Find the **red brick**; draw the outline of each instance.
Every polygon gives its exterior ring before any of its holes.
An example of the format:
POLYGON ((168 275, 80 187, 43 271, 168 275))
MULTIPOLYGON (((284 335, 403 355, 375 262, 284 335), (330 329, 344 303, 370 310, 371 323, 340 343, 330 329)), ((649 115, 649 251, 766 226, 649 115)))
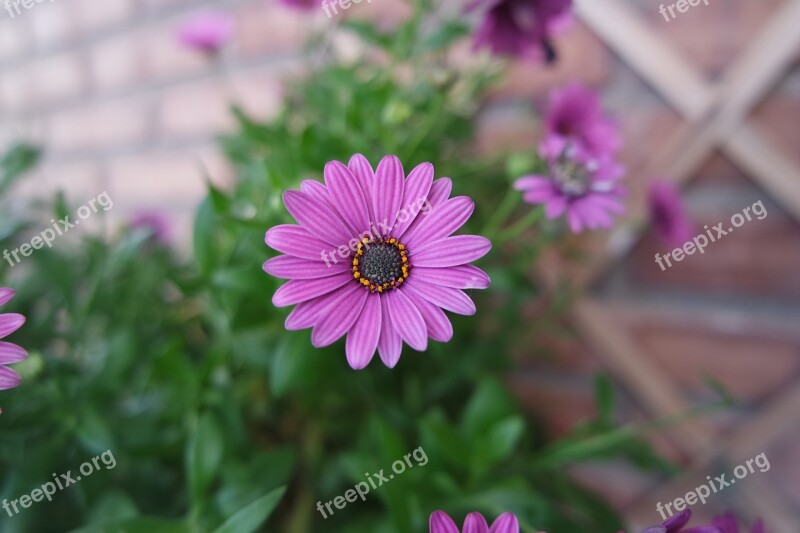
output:
POLYGON ((133 0, 103 0, 101 3, 94 0, 69 0, 69 4, 76 13, 76 22, 79 26, 81 30, 81 34, 85 36, 90 33, 110 27, 128 20, 135 12, 137 3, 133 0))
POLYGON ((23 10, 22 16, 30 17, 32 39, 39 49, 55 48, 75 38, 78 34, 74 19, 76 12, 76 8, 72 1, 57 1, 38 3, 29 11, 23 10))
POLYGON ((74 108, 52 116, 48 131, 48 148, 57 153, 136 145, 144 141, 149 136, 151 105, 150 96, 143 96, 74 108))
POLYGON ((307 35, 311 18, 307 13, 281 6, 278 2, 268 2, 255 2, 239 5, 234 14, 237 22, 236 41, 235 46, 238 54, 245 57, 260 56, 266 53, 274 54, 281 53, 297 52, 301 47, 307 35))
POLYGON ((62 54, 45 59, 35 64, 31 69, 33 86, 38 103, 51 104, 80 96, 86 90, 87 82, 81 58, 75 53, 62 53, 62 54))
POLYGON ((144 56, 145 49, 142 42, 138 40, 136 34, 126 33, 119 36, 94 43, 88 54, 89 58, 89 69, 92 86, 98 93, 130 86, 141 80, 144 74, 144 56))
POLYGON ((31 73, 31 68, 25 66, 21 66, 13 70, 5 70, 0 78, 0 107, 9 111, 19 113, 24 111, 33 107, 35 101, 33 92, 34 84, 31 73))
POLYGON ((572 380, 567 377, 560 379, 549 379, 541 374, 521 373, 517 372, 507 377, 507 384, 527 409, 543 419, 552 436, 557 437, 567 434, 577 423, 591 419, 596 414, 591 383, 578 380, 572 380))
POLYGON ((12 20, 6 20, 5 16, 8 13, 3 13, 2 20, 2 31, 0 31, 0 60, 13 60, 23 57, 24 52, 30 50, 32 45, 30 31, 28 25, 22 19, 12 20))

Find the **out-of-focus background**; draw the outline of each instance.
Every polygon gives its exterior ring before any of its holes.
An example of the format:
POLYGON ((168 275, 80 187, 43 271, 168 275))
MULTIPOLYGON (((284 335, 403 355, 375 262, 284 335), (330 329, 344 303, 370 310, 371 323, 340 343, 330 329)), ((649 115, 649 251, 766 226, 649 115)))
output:
MULTIPOLYGON (((683 182, 684 198, 697 227, 712 226, 760 200, 769 216, 749 222, 707 249, 662 272, 652 257, 669 251, 651 236, 622 230, 603 245, 614 255, 594 271, 590 296, 579 301, 569 319, 579 338, 549 341, 553 357, 547 361, 528 357, 520 341, 518 368, 507 381, 526 407, 544 418, 556 437, 593 413, 592 382, 597 370, 609 371, 622 395, 622 409, 630 422, 673 414, 707 398, 716 384, 742 402, 737 408, 669 428, 656 438, 659 451, 689 468, 683 477, 667 482, 612 463, 576 468, 574 474, 602 494, 635 523, 656 523, 655 501, 666 502, 763 451, 773 468, 721 493, 696 512, 705 517, 731 506, 773 522, 779 533, 800 531, 800 274, 800 72, 797 62, 797 0, 715 0, 692 7, 669 22, 660 13, 658 0, 586 0, 578 3, 578 21, 558 40, 559 62, 551 67, 515 62, 483 112, 477 149, 537 147, 536 121, 526 110, 531 101, 543 106, 548 89, 577 79, 601 91, 606 107, 623 125, 633 218, 643 213, 645 185, 656 176, 683 182)), ((302 72, 300 49, 309 30, 337 22, 320 13, 299 13, 265 0, 195 1, 185 0, 57 0, 37 3, 13 17, 0 11, 0 147, 21 138, 44 147, 44 162, 13 191, 21 198, 61 190, 73 201, 82 204, 106 190, 115 203, 104 219, 90 222, 93 231, 107 231, 145 210, 160 213, 170 221, 172 239, 179 248, 189 249, 192 213, 206 192, 206 179, 224 187, 233 177, 214 140, 234 126, 228 105, 234 101, 258 119, 274 116, 284 95, 282 79, 302 72), (175 31, 189 17, 209 9, 228 11, 235 19, 234 38, 215 58, 179 45, 175 31)), ((388 25, 407 14, 404 4, 392 0, 375 0, 354 5, 344 16, 372 18, 388 25)), ((545 262, 537 270, 542 279, 559 266, 545 262)), ((345 51, 351 42, 339 35, 333 45, 345 51)))

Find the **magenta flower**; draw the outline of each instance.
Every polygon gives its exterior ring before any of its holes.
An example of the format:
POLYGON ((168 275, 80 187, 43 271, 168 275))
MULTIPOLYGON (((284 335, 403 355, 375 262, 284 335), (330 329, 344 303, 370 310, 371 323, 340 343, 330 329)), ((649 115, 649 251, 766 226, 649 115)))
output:
POLYGON ((553 137, 577 144, 593 156, 602 157, 615 155, 621 146, 621 137, 616 123, 604 114, 598 94, 590 89, 578 83, 573 83, 551 91, 545 117, 545 135, 548 139, 553 137))
POLYGON ((155 241, 162 244, 167 244, 169 241, 170 226, 168 221, 165 216, 159 213, 150 211, 137 212, 132 218, 129 226, 134 229, 142 229, 146 230, 151 234, 151 238, 155 241))
POLYGON ((231 38, 234 28, 234 21, 228 14, 220 12, 208 12, 199 14, 188 20, 179 28, 177 36, 180 42, 187 47, 211 54, 216 52, 231 38))
POLYGON ((691 510, 687 509, 666 520, 660 525, 648 527, 640 533, 723 533, 717 526, 705 526, 693 527, 686 529, 684 528, 690 520, 692 515, 691 510))
POLYGON ((549 63, 555 61, 556 55, 551 43, 552 36, 570 19, 571 0, 474 0, 468 9, 482 7, 486 12, 474 36, 474 47, 479 48, 489 48, 496 55, 533 58, 539 60, 543 59, 549 63))
POLYGON ((436 511, 431 514, 429 522, 429 533, 519 533, 519 525, 517 517, 510 513, 504 513, 497 518, 490 528, 482 515, 475 512, 468 514, 466 518, 461 532, 453 520, 447 514, 442 511, 436 511))
MULTIPOLYGON (((27 356, 26 350, 14 344, 0 341, 0 390, 10 389, 16 387, 20 384, 21 379, 19 375, 5 365, 16 363, 24 360, 27 356)), ((15 313, 0 314, 0 339, 3 339, 17 330, 25 323, 25 316, 15 313)), ((0 307, 9 301, 15 296, 15 291, 8 288, 0 288, 0 307)))
POLYGON ((325 185, 313 180, 303 181, 300 191, 286 191, 283 203, 300 225, 281 225, 271 228, 266 235, 266 244, 284 254, 264 262, 263 268, 270 275, 291 280, 276 290, 272 302, 279 307, 297 304, 284 324, 289 331, 313 327, 311 338, 314 347, 328 346, 346 334, 346 356, 351 368, 362 369, 370 362, 376 349, 385 365, 391 368, 396 365, 404 342, 417 351, 426 351, 429 338, 442 342, 448 342, 453 334, 452 325, 442 309, 465 315, 475 314, 475 305, 463 289, 487 288, 491 280, 484 272, 470 264, 490 251, 491 243, 484 237, 469 235, 450 236, 471 217, 475 203, 468 197, 449 198, 452 184, 448 178, 433 180, 434 170, 430 162, 417 166, 405 177, 401 161, 395 156, 385 156, 374 172, 367 159, 357 153, 346 166, 338 161, 329 162, 324 169, 325 185))
MULTIPOLYGON (((719 528, 720 533, 740 533, 740 531, 736 517, 733 513, 727 513, 723 515, 716 516, 712 522, 713 525, 719 528)), ((758 519, 753 525, 750 531, 752 533, 768 533, 768 531, 765 527, 762 520, 758 519)))
POLYGON ((321 0, 279 0, 283 5, 290 8, 301 10, 310 10, 316 7, 321 7, 321 0))
POLYGON ((694 231, 694 226, 686 213, 678 190, 668 182, 661 181, 653 183, 650 187, 648 197, 648 208, 650 221, 658 238, 668 246, 681 246, 692 238, 694 231))
POLYGON ((624 173, 623 167, 608 157, 596 158, 577 145, 571 144, 560 138, 552 138, 543 144, 540 150, 548 165, 548 175, 535 175, 523 176, 515 181, 514 188, 523 192, 523 200, 532 204, 544 204, 547 218, 556 219, 565 213, 572 233, 579 233, 585 229, 610 228, 613 224, 611 213, 620 214, 625 210, 621 200, 626 190, 616 182, 624 173))

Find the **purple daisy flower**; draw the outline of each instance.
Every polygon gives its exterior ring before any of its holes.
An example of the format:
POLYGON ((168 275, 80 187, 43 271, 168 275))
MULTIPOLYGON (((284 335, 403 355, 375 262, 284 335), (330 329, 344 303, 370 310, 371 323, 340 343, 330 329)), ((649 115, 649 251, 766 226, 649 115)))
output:
POLYGON ((694 226, 686 213, 678 190, 668 182, 659 181, 651 184, 648 195, 648 208, 650 221, 658 238, 668 246, 681 246, 692 238, 694 231, 694 226))
POLYGON ((519 533, 520 529, 518 520, 514 514, 506 513, 500 515, 490 528, 482 515, 476 512, 468 514, 466 518, 461 532, 453 520, 447 514, 442 511, 436 511, 431 514, 429 522, 429 533, 515 533, 519 533))
MULTIPOLYGON (((21 379, 19 375, 5 365, 16 363, 25 359, 28 354, 23 348, 14 344, 0 341, 0 390, 4 390, 16 387, 20 384, 21 379)), ((25 316, 15 313, 0 314, 0 339, 3 339, 17 330, 25 323, 25 316)), ((9 301, 15 296, 15 291, 9 288, 0 288, 0 307, 9 301)))
MULTIPOLYGON (((734 514, 729 512, 723 515, 717 516, 713 519, 712 524, 720 529, 720 533, 740 533, 740 531, 736 517, 734 514)), ((768 533, 768 531, 765 527, 762 520, 758 519, 753 525, 750 531, 752 533, 768 533)))
POLYGON ((566 213, 570 229, 574 233, 579 233, 585 229, 610 228, 613 224, 611 213, 621 214, 625 210, 621 200, 626 190, 616 182, 624 173, 624 168, 609 157, 596 158, 579 146, 555 137, 543 143, 540 152, 548 166, 548 175, 535 175, 523 176, 515 181, 514 188, 523 192, 523 200, 532 204, 544 204, 546 216, 550 219, 555 219, 566 213))
POLYGON ((692 514, 691 510, 687 509, 666 520, 660 525, 648 527, 640 533, 723 533, 717 526, 702 526, 685 529, 685 527, 691 519, 692 514))
POLYGON ((434 179, 434 168, 429 162, 417 166, 405 177, 401 161, 395 156, 385 156, 375 172, 364 156, 356 153, 347 166, 338 161, 329 162, 324 169, 325 185, 313 180, 303 181, 300 191, 287 191, 283 198, 287 209, 300 225, 281 225, 271 228, 266 235, 266 244, 284 254, 264 262, 263 268, 270 275, 291 280, 275 291, 272 302, 279 307, 297 304, 284 324, 289 331, 313 327, 311 339, 314 347, 328 346, 347 333, 346 352, 348 362, 353 369, 365 368, 377 350, 384 364, 390 368, 396 366, 404 342, 417 351, 426 351, 429 338, 442 342, 448 342, 453 334, 452 325, 442 309, 465 315, 475 314, 475 305, 463 289, 487 288, 490 282, 487 274, 469 263, 485 255, 492 246, 485 237, 469 235, 450 236, 471 217, 475 203, 468 197, 449 198, 452 184, 448 178, 434 179))
POLYGON ((556 54, 551 42, 552 36, 570 19, 572 0, 474 0, 468 8, 470 10, 481 7, 487 11, 474 36, 474 46, 478 48, 487 47, 496 55, 533 58, 539 60, 543 59, 548 63, 555 62, 556 54))
POLYGON ((563 139, 577 144, 595 157, 614 156, 621 146, 621 138, 617 124, 603 113, 599 95, 594 91, 578 83, 573 83, 550 91, 548 106, 545 115, 545 137, 563 139))
POLYGON ((177 35, 180 42, 187 47, 211 54, 216 53, 232 36, 234 28, 234 21, 228 14, 221 12, 208 12, 199 14, 188 20, 179 28, 177 35))

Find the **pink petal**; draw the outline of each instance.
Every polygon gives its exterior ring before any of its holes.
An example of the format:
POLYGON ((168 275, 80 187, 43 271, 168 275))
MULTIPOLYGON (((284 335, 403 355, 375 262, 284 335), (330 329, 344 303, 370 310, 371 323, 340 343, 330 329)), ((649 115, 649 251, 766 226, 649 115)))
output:
POLYGON ((352 236, 351 230, 342 222, 337 213, 333 211, 318 199, 303 192, 291 190, 284 193, 284 202, 291 215, 306 229, 313 235, 335 246, 347 243, 352 236))
POLYGON ((329 252, 335 253, 337 248, 313 236, 304 228, 299 225, 277 225, 266 232, 265 243, 277 251, 294 256, 310 260, 323 261, 323 255, 329 252))
POLYGON ((325 204, 333 212, 337 211, 331 198, 330 192, 329 192, 327 187, 318 181, 310 179, 302 181, 301 186, 301 191, 325 204))
POLYGON ((348 334, 346 344, 346 353, 348 362, 353 369, 364 369, 371 360, 377 348, 381 332, 382 316, 380 295, 369 295, 355 324, 348 334))
POLYGON ((404 187, 404 172, 400 160, 395 156, 386 156, 381 160, 376 171, 373 204, 375 214, 377 219, 375 222, 390 228, 394 225, 402 200, 404 187))
POLYGON ((6 314, 0 314, 0 339, 5 337, 16 331, 24 324, 26 320, 24 316, 16 313, 8 313, 6 314))
POLYGON ((25 359, 28 355, 26 350, 14 344, 5 342, 0 342, 0 364, 11 364, 19 362, 25 359))
POLYGON ((0 307, 12 299, 15 295, 15 290, 8 288, 0 288, 0 307))
POLYGON ((540 204, 549 202, 553 198, 554 194, 552 189, 543 189, 539 190, 534 190, 526 191, 523 195, 523 199, 526 203, 533 204, 540 204))
POLYGON ((399 290, 392 290, 386 294, 387 305, 389 313, 390 322, 394 327, 402 339, 412 348, 418 351, 425 351, 427 348, 427 328, 420 312, 403 292, 399 290))
POLYGON ((394 368, 399 360, 402 349, 402 340, 400 336, 392 325, 389 315, 387 298, 384 294, 380 296, 381 308, 381 331, 378 346, 379 355, 384 364, 389 368, 394 368))
POLYGON ((397 224, 392 233, 394 237, 400 238, 417 217, 424 205, 428 205, 427 197, 430 191, 433 182, 434 168, 430 163, 422 163, 413 169, 409 174, 405 182, 403 199, 398 217, 397 224))
POLYGON ((412 290, 419 296, 444 309, 458 314, 470 316, 476 313, 476 309, 474 302, 464 293, 461 290, 448 287, 444 287, 416 279, 414 279, 412 275, 404 284, 404 289, 412 290))
POLYGON ((326 164, 324 171, 325 180, 329 192, 338 212, 356 233, 366 230, 370 225, 370 217, 366 199, 360 185, 347 167, 339 161, 332 161, 326 164))
POLYGON ((351 158, 348 164, 349 169, 360 185, 367 203, 369 218, 370 222, 376 222, 373 206, 373 202, 374 172, 368 160, 362 154, 354 154, 351 158))
POLYGON ((299 303, 290 313, 287 317, 285 323, 286 330, 299 330, 308 328, 314 326, 319 320, 321 314, 333 299, 337 298, 340 293, 348 288, 347 283, 337 289, 316 298, 299 303))
POLYGON ((419 295, 414 290, 407 290, 405 293, 412 302, 419 310, 422 315, 427 327, 428 336, 433 339, 440 342, 448 342, 452 339, 453 333, 453 328, 451 323, 444 312, 438 307, 419 295))
POLYGON ((474 210, 475 204, 470 198, 462 196, 450 199, 430 211, 425 217, 421 217, 420 224, 407 233, 403 241, 409 249, 418 246, 447 237, 459 229, 470 217, 474 210))
POLYGON ((508 513, 502 513, 495 521, 490 528, 489 533, 519 533, 519 522, 515 515, 508 513))
POLYGON ((411 254, 411 265, 425 267, 448 267, 466 264, 483 256, 491 249, 491 242, 484 237, 471 235, 451 236, 438 241, 427 243, 411 254))
MULTIPOLYGON (((331 276, 310 280, 290 280, 279 288, 273 296, 272 301, 276 307, 283 307, 305 301, 328 293, 353 280, 351 272, 342 272, 331 276)), ((357 286, 354 282, 353 286, 357 286)))
POLYGON ((263 265, 263 270, 269 274, 276 277, 286 279, 314 279, 329 276, 344 271, 350 271, 350 262, 342 261, 335 263, 328 261, 328 263, 299 258, 288 255, 283 255, 267 260, 263 265))
POLYGON ((20 384, 21 380, 20 376, 15 372, 9 368, 0 365, 0 390, 4 390, 16 387, 20 384))
POLYGON ((311 338, 314 347, 323 347, 331 344, 348 332, 359 316, 370 293, 363 286, 353 283, 340 292, 320 314, 320 319, 314 327, 311 338))
POLYGON ((442 511, 434 511, 431 515, 429 521, 429 533, 460 533, 458 528, 451 518, 447 514, 442 511))
POLYGON ((452 179, 444 177, 433 182, 428 198, 431 205, 435 207, 448 199, 452 191, 452 179))
POLYGON ((488 275, 480 269, 471 265, 460 265, 460 266, 441 268, 417 267, 413 268, 413 276, 422 281, 442 286, 460 289, 486 289, 490 283, 490 279, 488 275))
POLYGON ((489 529, 487 522, 481 514, 476 512, 473 512, 468 514, 465 520, 462 533, 488 533, 489 529))
POLYGON ((552 220, 559 217, 565 211, 567 207, 567 203, 566 199, 562 196, 553 196, 547 203, 545 207, 545 213, 547 217, 552 220))
POLYGON ((513 185, 514 189, 522 191, 548 189, 552 188, 552 182, 548 177, 539 175, 531 175, 522 177, 516 180, 513 185))

